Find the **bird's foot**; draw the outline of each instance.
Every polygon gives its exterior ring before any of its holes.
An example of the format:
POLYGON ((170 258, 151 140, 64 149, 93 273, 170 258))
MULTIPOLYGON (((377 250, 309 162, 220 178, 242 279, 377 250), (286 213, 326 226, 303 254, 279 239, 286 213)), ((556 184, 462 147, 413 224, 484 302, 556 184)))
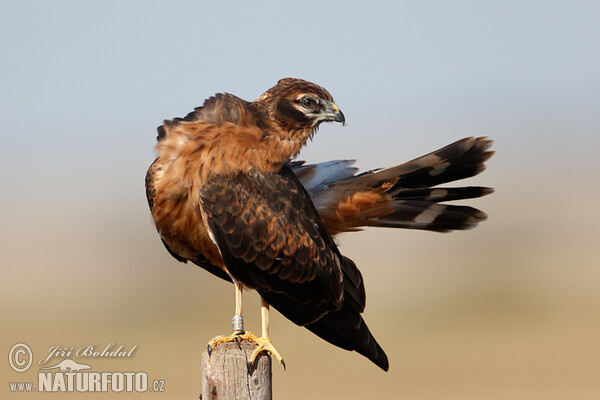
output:
POLYGON ((285 362, 280 354, 274 346, 269 338, 262 337, 258 337, 250 331, 235 331, 229 336, 218 337, 209 341, 207 349, 209 356, 216 345, 223 343, 235 342, 241 350, 241 341, 246 340, 256 344, 257 346, 253 351, 249 358, 247 366, 250 373, 253 366, 260 353, 268 352, 278 360, 283 366, 285 370, 286 366, 285 362))
POLYGON ((269 338, 261 337, 256 337, 255 335, 251 335, 255 337, 251 340, 258 345, 257 346, 252 353, 249 359, 248 364, 248 370, 250 371, 256 359, 260 353, 264 352, 268 352, 279 361, 282 365, 285 371, 286 367, 285 362, 280 354, 274 346, 269 338))
POLYGON ((228 343, 235 342, 241 350, 240 339, 245 339, 249 335, 256 336, 250 332, 248 332, 241 330, 235 330, 232 334, 228 336, 224 336, 216 337, 210 340, 207 346, 207 351, 209 356, 216 345, 223 343, 228 343))

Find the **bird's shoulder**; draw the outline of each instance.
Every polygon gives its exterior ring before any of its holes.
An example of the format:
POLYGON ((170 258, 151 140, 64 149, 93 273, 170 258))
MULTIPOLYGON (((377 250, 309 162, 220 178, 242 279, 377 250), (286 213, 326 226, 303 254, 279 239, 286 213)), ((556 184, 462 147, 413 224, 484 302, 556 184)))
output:
POLYGON ((183 123, 199 122, 209 124, 215 124, 220 125, 225 123, 229 123, 239 125, 250 125, 255 124, 259 121, 258 114, 252 107, 252 103, 230 93, 218 93, 205 100, 202 106, 197 107, 183 118, 174 118, 170 120, 164 120, 162 125, 157 128, 158 133, 157 140, 160 141, 165 137, 167 129, 171 129, 183 123))

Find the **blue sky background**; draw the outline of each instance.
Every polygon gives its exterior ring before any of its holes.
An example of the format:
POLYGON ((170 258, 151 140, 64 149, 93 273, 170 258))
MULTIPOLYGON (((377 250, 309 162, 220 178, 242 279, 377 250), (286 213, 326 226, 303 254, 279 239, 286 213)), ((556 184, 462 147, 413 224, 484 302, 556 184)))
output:
POLYGON ((488 135, 497 140, 498 158, 508 162, 496 170, 535 180, 563 173, 574 177, 579 169, 599 171, 594 151, 599 147, 600 55, 597 48, 600 26, 597 22, 600 6, 597 2, 523 1, 518 2, 438 1, 408 2, 214 2, 60 1, 56 2, 20 1, 0 4, 0 45, 4 54, 0 79, 3 96, 0 112, 4 125, 2 156, 13 168, 1 178, 28 194, 14 197, 18 202, 35 197, 33 191, 43 189, 48 197, 77 186, 80 195, 101 196, 100 187, 109 179, 124 195, 133 190, 152 158, 155 128, 164 119, 185 114, 215 92, 228 91, 251 101, 282 77, 291 76, 315 81, 330 90, 347 116, 348 127, 327 127, 301 155, 311 162, 334 158, 359 158, 359 167, 374 168, 414 157, 466 135, 488 135), (38 179, 40 169, 53 179, 38 179), (95 189, 84 182, 96 181, 95 189))

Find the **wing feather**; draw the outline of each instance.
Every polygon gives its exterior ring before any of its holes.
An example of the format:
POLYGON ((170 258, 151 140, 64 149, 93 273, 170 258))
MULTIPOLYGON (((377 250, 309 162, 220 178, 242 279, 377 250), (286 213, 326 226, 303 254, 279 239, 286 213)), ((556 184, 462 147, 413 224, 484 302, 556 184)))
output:
MULTIPOLYGON (((233 278, 258 291, 262 294, 277 291, 288 297, 291 302, 297 301, 306 305, 301 317, 287 316, 295 322, 303 325, 319 318, 325 313, 340 308, 343 300, 342 272, 339 252, 323 226, 317 231, 314 226, 322 224, 306 193, 291 179, 283 174, 268 174, 253 169, 249 174, 241 173, 233 179, 212 179, 201 188, 201 196, 208 223, 216 239, 227 267, 233 278)), ((280 310, 284 313, 294 314, 294 309, 280 310)), ((276 309, 278 304, 272 304, 276 309)))
POLYGON ((285 167, 276 174, 269 174, 254 170, 246 174, 240 174, 233 179, 212 179, 201 188, 202 202, 209 226, 215 236, 226 266, 233 278, 256 290, 271 305, 296 324, 305 326, 314 333, 333 344, 348 350, 355 350, 387 371, 388 365, 387 357, 370 332, 361 315, 365 307, 366 297, 364 284, 361 273, 351 260, 341 255, 305 190, 290 168, 285 167), (238 204, 245 205, 239 209, 238 204))

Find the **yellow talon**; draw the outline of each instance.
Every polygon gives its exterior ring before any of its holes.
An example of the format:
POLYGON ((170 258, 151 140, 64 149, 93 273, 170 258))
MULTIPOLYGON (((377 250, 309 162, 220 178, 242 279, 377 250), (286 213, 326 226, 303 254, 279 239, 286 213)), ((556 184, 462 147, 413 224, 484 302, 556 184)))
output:
POLYGON ((254 336, 253 342, 257 344, 258 347, 254 349, 249 359, 248 364, 249 369, 253 366, 254 362, 260 353, 264 352, 268 352, 278 360, 283 366, 285 371, 286 366, 284 361, 281 355, 273 345, 269 338, 262 337, 258 337, 254 336))
POLYGON ((215 338, 209 341, 207 349, 209 356, 216 345, 224 343, 236 342, 241 349, 239 342, 245 340, 256 344, 257 346, 250 356, 248 363, 248 370, 250 371, 259 354, 264 352, 268 352, 278 360, 283 366, 285 370, 286 367, 285 362, 280 354, 273 345, 269 338, 262 337, 258 337, 250 331, 235 331, 229 336, 224 336, 215 338))
POLYGON ((236 342, 240 348, 239 341, 241 339, 247 339, 248 335, 255 336, 251 332, 239 331, 235 331, 229 336, 224 336, 216 337, 210 340, 208 344, 207 349, 209 355, 211 354, 212 350, 216 345, 224 343, 236 342))

